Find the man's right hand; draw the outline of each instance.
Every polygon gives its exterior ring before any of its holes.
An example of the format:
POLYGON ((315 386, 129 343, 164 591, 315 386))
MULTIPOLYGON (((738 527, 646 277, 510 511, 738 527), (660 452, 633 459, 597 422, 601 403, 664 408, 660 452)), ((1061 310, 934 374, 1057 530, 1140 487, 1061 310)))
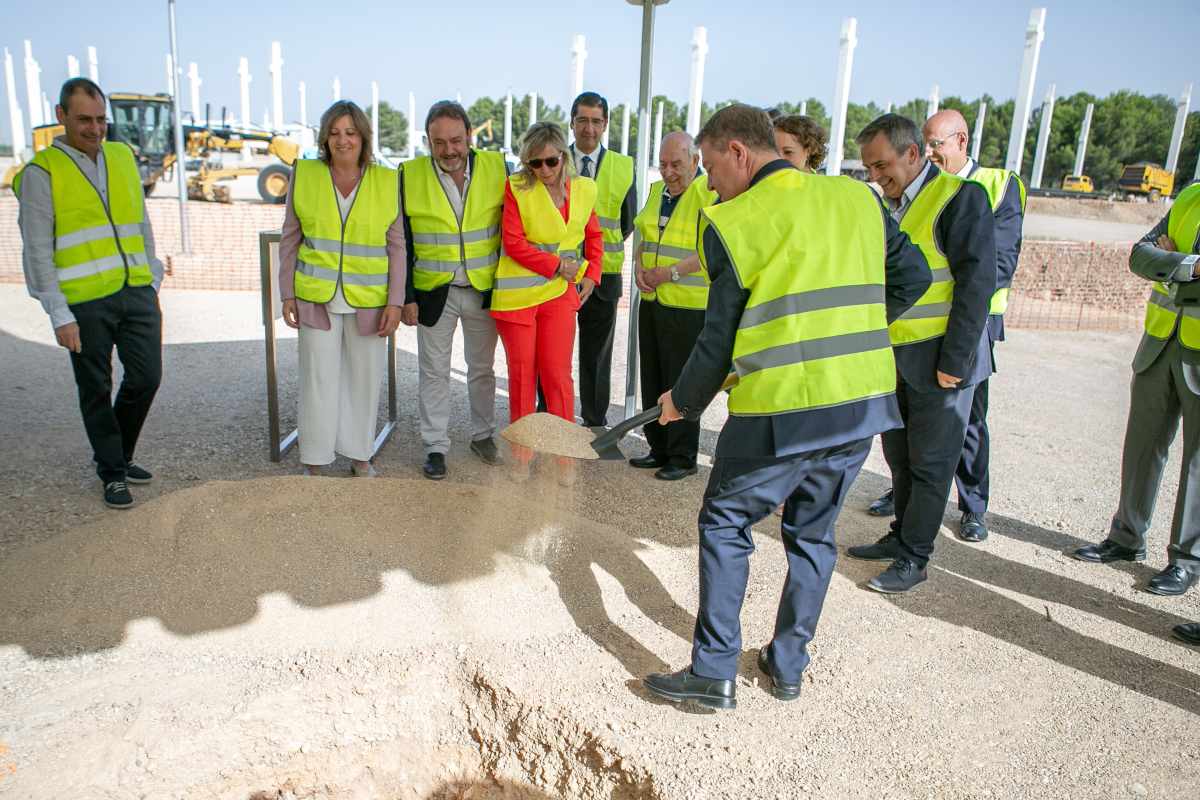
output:
POLYGON ((640 266, 636 266, 635 269, 635 282, 637 286, 642 292, 649 293, 655 291, 645 281, 645 276, 646 270, 640 266))
POLYGON ((294 329, 299 329, 298 308, 297 300, 293 298, 283 300, 282 305, 282 315, 286 325, 294 329))
POLYGON ((55 328, 56 339, 58 344, 72 352, 77 353, 81 353, 81 339, 78 323, 72 322, 55 328))

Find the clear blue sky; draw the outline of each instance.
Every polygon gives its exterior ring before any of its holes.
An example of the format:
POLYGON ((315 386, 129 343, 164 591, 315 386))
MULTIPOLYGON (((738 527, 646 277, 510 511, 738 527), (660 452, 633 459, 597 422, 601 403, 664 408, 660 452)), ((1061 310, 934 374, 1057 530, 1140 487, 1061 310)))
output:
MULTIPOLYGON (((561 105, 568 100, 570 45, 574 33, 587 35, 586 86, 607 95, 613 104, 636 100, 641 11, 623 0, 544 2, 387 2, 383 0, 244 2, 177 1, 181 61, 199 63, 203 100, 238 113, 238 57, 250 59, 252 116, 259 121, 270 104, 270 42, 283 42, 285 118, 298 117, 297 81, 308 83, 310 121, 330 102, 332 76, 340 75, 344 96, 369 104, 371 79, 379 81, 382 99, 406 110, 408 91, 416 91, 419 116, 432 100, 461 93, 467 104, 479 95, 523 94, 532 89, 561 105)), ((683 103, 688 89, 692 28, 707 26, 710 49, 705 76, 705 100, 736 98, 761 104, 813 96, 828 103, 833 91, 841 20, 849 15, 858 18, 859 42, 855 57, 851 100, 885 103, 926 96, 936 82, 944 95, 1012 97, 1016 90, 1025 25, 1034 3, 871 0, 845 2, 673 0, 657 12, 654 89, 683 103)), ((1038 102, 1053 81, 1061 95, 1083 90, 1103 95, 1120 88, 1176 96, 1187 82, 1196 82, 1195 109, 1200 105, 1200 4, 1195 0, 1149 0, 1115 3, 1105 0, 1046 0, 1047 21, 1035 96, 1038 102)), ((12 51, 20 101, 25 104, 23 39, 31 39, 42 70, 42 86, 50 98, 66 75, 66 56, 76 54, 86 75, 86 46, 98 47, 101 82, 107 90, 165 91, 164 55, 168 50, 166 0, 122 0, 116 3, 34 3, 0 0, 0 46, 12 51)), ((0 93, 0 142, 9 138, 8 106, 0 93)))

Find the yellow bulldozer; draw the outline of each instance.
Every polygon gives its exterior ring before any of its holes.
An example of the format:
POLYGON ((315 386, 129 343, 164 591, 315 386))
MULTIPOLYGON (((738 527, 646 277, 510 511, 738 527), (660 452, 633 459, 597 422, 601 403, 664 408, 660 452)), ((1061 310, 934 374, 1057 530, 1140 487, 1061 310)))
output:
MULTIPOLYGON (((227 203, 231 201, 229 188, 219 184, 244 175, 257 175, 259 196, 267 203, 284 203, 291 179, 292 167, 301 152, 300 145, 286 137, 269 132, 236 128, 229 126, 184 124, 185 154, 189 162, 188 194, 190 199, 227 203), (246 145, 265 152, 279 160, 262 168, 251 166, 226 167, 212 157, 222 152, 240 152, 246 145)), ((174 138, 173 104, 168 94, 111 93, 108 98, 112 116, 107 135, 110 140, 124 142, 131 147, 137 159, 145 193, 149 195, 159 180, 174 170, 177 160, 174 138)), ((33 130, 33 148, 35 152, 51 145, 55 137, 63 133, 62 125, 43 125, 33 130)), ((13 166, 0 180, 0 188, 10 187, 19 167, 13 166)))

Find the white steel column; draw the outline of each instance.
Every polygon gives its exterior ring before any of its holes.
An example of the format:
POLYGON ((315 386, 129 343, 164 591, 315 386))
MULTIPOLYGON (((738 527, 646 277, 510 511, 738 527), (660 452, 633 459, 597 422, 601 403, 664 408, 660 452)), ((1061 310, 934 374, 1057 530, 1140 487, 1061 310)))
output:
POLYGON ((193 121, 197 122, 201 119, 200 112, 200 87, 202 83, 198 70, 198 64, 195 62, 189 62, 188 74, 190 93, 190 99, 193 121))
POLYGON ((51 121, 43 119, 43 110, 41 100, 40 74, 41 70, 39 64, 32 56, 32 45, 30 40, 24 40, 25 56, 24 65, 25 71, 27 98, 31 127, 35 128, 51 121))
POLYGON ((416 114, 415 93, 410 91, 408 101, 408 110, 409 130, 408 141, 409 159, 416 158, 417 127, 416 129, 416 114))
POLYGON ((573 38, 571 53, 570 94, 569 103, 583 91, 585 62, 588 55, 586 48, 585 36, 577 33, 573 38))
POLYGON ((700 130, 701 120, 704 72, 706 57, 709 48, 707 42, 707 32, 705 27, 695 27, 692 40, 691 73, 688 100, 688 112, 686 126, 686 131, 694 137, 700 130))
POLYGON ((171 55, 169 53, 165 55, 165 69, 167 94, 171 94, 173 87, 173 67, 171 55))
POLYGON ((68 78, 75 78, 80 76, 80 63, 74 55, 67 55, 67 70, 68 78))
POLYGON ((807 100, 802 100, 800 104, 799 111, 800 115, 807 116, 807 109, 808 105, 807 100))
POLYGON ((849 90, 851 81, 854 51, 857 44, 857 19, 851 16, 843 21, 840 39, 840 49, 839 62, 832 108, 832 118, 829 142, 829 151, 826 163, 826 175, 840 175, 844 151, 844 143, 849 90))
POLYGON ((622 129, 621 150, 621 154, 629 155, 630 121, 630 106, 627 101, 623 107, 623 118, 622 129))
POLYGON ((250 84, 252 79, 248 65, 248 59, 242 56, 239 61, 239 66, 238 71, 240 87, 240 118, 241 124, 248 127, 252 125, 250 106, 250 84))
POLYGON ((46 124, 51 124, 52 121, 56 120, 51 104, 44 90, 41 94, 41 103, 43 119, 47 120, 46 124))
POLYGON ((927 119, 931 117, 938 112, 940 105, 940 88, 938 84, 934 84, 928 99, 927 106, 927 119))
POLYGON ((371 96, 372 100, 371 123, 375 154, 381 153, 379 118, 379 89, 377 81, 371 81, 371 96))
POLYGON ((25 148, 25 135, 23 114, 18 100, 12 56, 8 49, 4 48, 5 85, 10 121, 10 131, 12 139, 13 153, 17 162, 21 161, 22 154, 25 148))
POLYGON ((283 110, 282 67, 284 62, 281 55, 281 42, 273 41, 271 47, 272 54, 270 68, 272 79, 272 117, 275 129, 282 129, 284 123, 283 110))
POLYGON ((1005 166, 1011 171, 1019 173, 1022 165, 1025 136, 1027 130, 1033 98, 1040 48, 1044 39, 1046 8, 1034 8, 1031 12, 1025 33, 1024 57, 1015 101, 1005 166))
POLYGON ((1032 171, 1030 184, 1030 188, 1041 188, 1042 180, 1055 101, 1056 84, 1050 84, 1042 109, 1039 132, 1032 171))
POLYGON ((1080 130, 1075 160, 1072 175, 1080 176, 1084 174, 1085 157, 1089 138, 1091 123, 1095 104, 1089 103, 1086 108, 1080 130))
POLYGON ((97 49, 93 46, 89 46, 87 50, 89 77, 93 82, 99 85, 100 78, 99 77, 97 49))
POLYGON ((537 93, 535 92, 530 93, 528 120, 527 129, 537 121, 537 93))
POLYGON ((340 77, 335 76, 332 83, 332 92, 333 102, 339 102, 342 98, 342 87, 340 77))
POLYGON ((176 28, 175 0, 168 0, 169 42, 174 68, 172 76, 173 120, 176 160, 174 168, 177 191, 182 253, 188 256, 191 252, 190 233, 186 211, 187 197, 187 185, 186 152, 184 142, 182 122, 179 59, 176 28))
POLYGON ((655 117, 653 148, 653 154, 651 163, 658 165, 660 158, 660 154, 663 124, 664 110, 664 101, 658 101, 655 117))
POLYGON ((1165 167, 1167 172, 1174 173, 1177 167, 1187 118, 1190 107, 1192 84, 1188 83, 1178 101, 1176 118, 1169 146, 1165 167))
POLYGON ((512 153, 512 127, 513 105, 513 98, 511 89, 506 93, 504 116, 503 149, 505 153, 512 153))
POLYGON ((306 128, 308 127, 307 106, 307 98, 306 85, 304 81, 300 81, 298 85, 299 101, 299 119, 300 125, 306 128))
POLYGON ((988 104, 982 100, 979 104, 977 117, 974 128, 971 147, 971 158, 978 162, 980 153, 988 104))

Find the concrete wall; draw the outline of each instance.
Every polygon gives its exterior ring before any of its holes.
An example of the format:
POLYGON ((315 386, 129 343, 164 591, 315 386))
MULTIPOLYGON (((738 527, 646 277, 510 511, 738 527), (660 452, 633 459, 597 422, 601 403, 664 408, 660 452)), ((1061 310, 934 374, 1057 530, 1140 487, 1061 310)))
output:
MULTIPOLYGON (((1127 271, 1128 244, 1058 242, 1026 240, 1007 318, 1009 327, 1062 329, 1117 330, 1139 327, 1149 286, 1127 271)), ((258 232, 280 228, 284 208, 255 203, 220 204, 188 203, 194 256, 174 256, 172 272, 166 280, 167 287, 182 289, 253 290, 259 287, 258 232)), ((12 196, 0 197, 0 282, 22 282, 21 246, 17 224, 17 202, 12 196)), ((160 254, 177 252, 179 245, 178 209, 174 200, 156 199, 147 202, 160 254)))

